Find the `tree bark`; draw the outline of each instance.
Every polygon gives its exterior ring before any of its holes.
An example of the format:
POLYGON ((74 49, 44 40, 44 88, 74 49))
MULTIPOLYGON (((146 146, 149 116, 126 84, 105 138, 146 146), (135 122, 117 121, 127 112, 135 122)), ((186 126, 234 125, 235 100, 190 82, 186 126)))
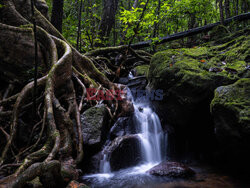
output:
POLYGON ((136 8, 138 5, 138 0, 134 0, 133 7, 134 8, 136 8))
POLYGON ((77 39, 77 44, 76 49, 79 50, 79 46, 81 31, 81 26, 82 12, 83 0, 81 0, 80 3, 79 13, 78 18, 78 24, 77 39))
POLYGON ((224 13, 223 4, 223 0, 219 0, 219 4, 220 14, 220 20, 222 25, 224 25, 224 13))
POLYGON ((62 29, 63 15, 63 8, 64 0, 53 0, 52 14, 51 18, 51 22, 54 27, 61 33, 62 33, 62 29))
POLYGON ((109 37, 110 35, 111 30, 114 25, 116 12, 118 7, 118 0, 103 0, 103 4, 104 4, 102 16, 101 21, 99 27, 99 34, 101 39, 103 39, 109 37))
POLYGON ((229 18, 230 16, 230 4, 229 0, 225 0, 225 12, 226 18, 229 18))

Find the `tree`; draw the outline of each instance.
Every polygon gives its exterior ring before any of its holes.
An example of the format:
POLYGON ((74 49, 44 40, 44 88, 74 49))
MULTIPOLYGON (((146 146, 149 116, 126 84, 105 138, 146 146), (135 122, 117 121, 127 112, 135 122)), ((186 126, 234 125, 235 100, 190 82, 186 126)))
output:
MULTIPOLYGON (((102 88, 105 92, 107 89, 116 90, 123 88, 111 82, 105 74, 97 69, 94 62, 104 63, 100 61, 100 57, 103 53, 108 55, 113 52, 120 53, 125 51, 125 47, 109 48, 96 50, 84 55, 81 54, 74 48, 65 39, 41 13, 38 9, 35 9, 34 19, 36 20, 37 26, 38 53, 39 67, 37 86, 39 96, 37 96, 37 117, 32 116, 32 104, 30 100, 34 86, 33 76, 34 44, 34 34, 31 22, 33 18, 31 17, 30 0, 25 2, 10 0, 2 0, 0 10, 0 67, 0 79, 2 86, 0 93, 5 93, 4 98, 0 100, 0 140, 1 144, 0 149, 0 171, 10 165, 14 170, 7 172, 9 176, 0 180, 0 185, 7 184, 11 187, 25 187, 27 182, 39 176, 41 182, 48 187, 62 186, 70 180, 78 178, 77 165, 83 160, 83 141, 81 128, 80 115, 82 108, 82 102, 77 101, 77 92, 81 87, 84 92, 87 88, 102 88), (20 128, 25 125, 29 125, 26 130, 19 134, 20 128), (45 174, 49 174, 54 177, 53 180, 44 177, 45 174), (2 125, 3 120, 5 122, 3 127, 2 125), (34 131, 37 133, 34 138, 34 131)), ((131 104, 125 99, 117 101, 118 93, 108 93, 114 97, 114 101, 106 101, 105 106, 109 110, 111 118, 116 118, 129 112, 126 103, 131 104)), ((97 101, 94 100, 87 102, 89 106, 97 104, 97 101)), ((82 92, 82 98, 84 100, 86 93, 82 92)), ((104 61, 108 58, 103 57, 104 61)), ((118 68, 113 65, 113 68, 118 68)))
POLYGON ((225 0, 225 12, 226 18, 229 18, 230 16, 230 5, 229 0, 225 0))
POLYGON ((81 0, 80 3, 79 13, 78 18, 78 24, 77 39, 77 44, 76 49, 79 50, 79 46, 81 34, 81 26, 82 12, 83 0, 81 0))
POLYGON ((219 4, 220 16, 220 20, 222 25, 224 25, 224 13, 223 4, 223 0, 219 0, 219 4))
POLYGON ((63 8, 64 0, 53 0, 53 5, 52 9, 51 22, 57 30, 61 33, 62 33, 62 29, 63 15, 63 8))
POLYGON ((110 35, 111 30, 114 25, 115 21, 115 17, 118 6, 118 0, 103 0, 103 11, 100 24, 99 27, 100 32, 99 33, 101 39, 106 38, 104 37, 109 37, 110 35))

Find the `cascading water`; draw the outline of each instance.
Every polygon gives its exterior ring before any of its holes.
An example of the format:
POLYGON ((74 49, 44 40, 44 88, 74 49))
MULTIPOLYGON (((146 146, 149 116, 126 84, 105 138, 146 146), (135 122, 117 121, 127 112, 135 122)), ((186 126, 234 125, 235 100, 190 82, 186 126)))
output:
MULTIPOLYGON (((143 158, 142 164, 149 164, 149 166, 154 165, 161 162, 164 158, 164 154, 163 151, 165 147, 165 143, 164 134, 158 115, 151 109, 147 101, 145 102, 146 101, 140 102, 143 100, 139 99, 138 102, 133 100, 133 97, 129 89, 127 93, 127 97, 131 99, 133 103, 135 111, 134 112, 134 123, 136 127, 137 133, 140 139, 142 160, 143 158)), ((103 160, 101 160, 100 165, 100 172, 103 173, 111 173, 110 166, 107 154, 103 154, 103 160)))
MULTIPOLYGON (((117 172, 111 172, 108 154, 105 153, 106 148, 109 145, 110 141, 108 141, 102 152, 103 158, 100 162, 99 174, 88 175, 84 177, 89 180, 88 178, 96 178, 93 180, 91 182, 103 184, 105 181, 109 183, 107 186, 110 187, 127 187, 127 184, 131 184, 130 183, 131 178, 139 177, 143 175, 147 177, 149 176, 145 172, 165 159, 166 155, 165 150, 166 152, 167 135, 163 132, 161 124, 158 115, 154 112, 150 106, 149 102, 144 99, 138 99, 134 100, 133 96, 130 90, 128 88, 127 97, 128 99, 132 100, 135 109, 133 117, 133 125, 140 140, 140 149, 141 157, 142 161, 137 166, 130 168, 121 170, 117 172), (119 183, 123 182, 124 185, 117 186, 113 186, 112 181, 118 181, 119 179, 119 183)), ((104 187, 99 185, 98 185, 92 187, 104 187)), ((141 180, 136 179, 137 184, 141 180)), ((144 179, 142 183, 146 183, 144 179)))
POLYGON ((138 122, 137 125, 140 130, 139 134, 138 134, 141 141, 141 146, 142 154, 143 158, 146 163, 158 163, 162 161, 163 159, 163 153, 161 148, 164 144, 164 135, 159 118, 156 113, 152 111, 150 107, 140 103, 136 103, 134 104, 135 110, 135 115, 138 122))

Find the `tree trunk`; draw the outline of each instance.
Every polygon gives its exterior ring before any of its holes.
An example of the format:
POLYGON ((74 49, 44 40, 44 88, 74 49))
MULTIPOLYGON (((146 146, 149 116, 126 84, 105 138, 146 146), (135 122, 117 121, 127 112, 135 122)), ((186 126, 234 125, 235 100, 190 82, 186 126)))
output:
POLYGON ((104 4, 102 16, 101 21, 99 27, 99 34, 102 40, 103 39, 109 37, 110 35, 111 30, 114 25, 116 12, 117 10, 118 4, 118 0, 103 0, 103 4, 104 4))
POLYGON ((224 13, 223 9, 224 11, 223 6, 223 0, 219 0, 219 4, 220 14, 220 20, 222 25, 224 25, 224 13))
POLYGON ((62 33, 62 29, 63 13, 63 8, 64 0, 53 0, 53 5, 52 9, 51 22, 56 29, 61 33, 62 33))
POLYGON ((136 8, 138 5, 138 0, 134 0, 133 7, 134 8, 136 8))
POLYGON ((250 3, 249 0, 244 0, 244 13, 247 13, 249 10, 250 3))
POLYGON ((225 0, 225 12, 226 18, 229 18, 230 16, 230 4, 229 0, 225 0))
POLYGON ((81 26, 82 12, 83 0, 81 0, 80 5, 79 11, 78 14, 79 12, 78 17, 78 24, 77 39, 77 44, 76 49, 79 50, 79 46, 80 40, 81 36, 80 38, 81 34, 81 26))
POLYGON ((238 15, 239 13, 239 0, 235 0, 235 14, 238 15))

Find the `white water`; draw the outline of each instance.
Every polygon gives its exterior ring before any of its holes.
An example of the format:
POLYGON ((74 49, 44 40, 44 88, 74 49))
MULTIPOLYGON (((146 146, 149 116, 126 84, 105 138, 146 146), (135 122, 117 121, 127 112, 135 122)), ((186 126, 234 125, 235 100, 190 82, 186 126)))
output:
MULTIPOLYGON (((125 169, 120 170, 115 172, 111 172, 111 169, 108 156, 105 152, 105 147, 103 150, 103 158, 100 162, 100 169, 98 174, 87 175, 82 178, 89 181, 93 187, 125 187, 132 182, 140 184, 145 184, 147 178, 153 178, 146 173, 150 169, 158 164, 165 159, 166 155, 167 139, 166 134, 164 134, 158 115, 154 112, 150 106, 149 102, 141 99, 135 100, 134 99, 129 89, 126 97, 132 101, 135 109, 133 117, 134 121, 133 125, 135 126, 136 132, 140 140, 140 144, 141 156, 142 160, 137 166, 125 169)), ((149 182, 153 181, 152 179, 148 179, 149 182)), ((133 77, 131 73, 130 77, 133 77)))
MULTIPOLYGON (((141 150, 142 160, 140 165, 130 169, 133 171, 128 174, 137 174, 144 173, 151 168, 162 161, 164 158, 164 154, 163 150, 166 149, 165 144, 164 133, 158 116, 151 108, 147 102, 134 101, 130 90, 128 90, 127 97, 131 99, 133 103, 135 111, 134 114, 135 124, 138 137, 139 135, 141 146, 141 150)), ((100 172, 99 176, 107 178, 112 176, 110 165, 107 154, 103 154, 103 160, 100 161, 100 172)))
POLYGON ((141 150, 143 157, 144 162, 147 163, 158 163, 162 161, 163 159, 163 155, 161 147, 164 143, 164 135, 159 118, 156 113, 152 111, 152 110, 148 105, 141 103, 135 103, 134 105, 135 111, 135 115, 138 122, 136 126, 137 126, 140 131, 138 135, 141 141, 141 150), (141 109, 143 110, 138 110, 141 109))

